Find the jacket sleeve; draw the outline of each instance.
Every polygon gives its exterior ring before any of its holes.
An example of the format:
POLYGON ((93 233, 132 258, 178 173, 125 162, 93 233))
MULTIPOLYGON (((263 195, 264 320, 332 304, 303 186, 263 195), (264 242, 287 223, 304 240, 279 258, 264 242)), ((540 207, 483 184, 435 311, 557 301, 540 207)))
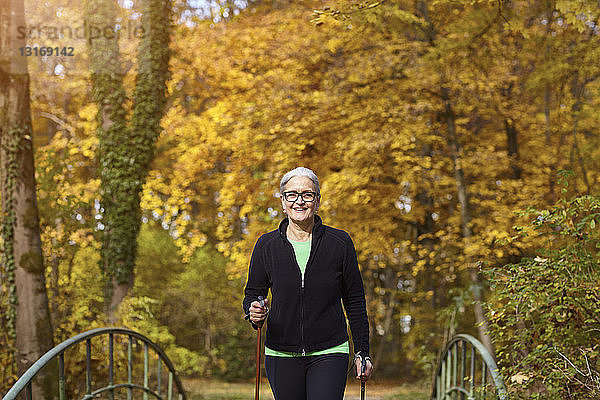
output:
MULTIPOLYGON (((252 302, 257 301, 259 296, 266 298, 270 285, 271 287, 269 276, 266 269, 264 249, 262 245, 261 237, 255 245, 251 257, 247 281, 244 291, 243 308, 246 319, 249 319, 249 309, 252 302)), ((258 329, 258 326, 250 321, 254 329, 258 329)))
POLYGON ((369 356, 369 325, 367 316, 365 295, 364 290, 363 283, 358 265, 356 252, 351 238, 348 235, 346 243, 343 271, 342 300, 349 320, 354 346, 354 353, 360 351, 363 356, 369 356))

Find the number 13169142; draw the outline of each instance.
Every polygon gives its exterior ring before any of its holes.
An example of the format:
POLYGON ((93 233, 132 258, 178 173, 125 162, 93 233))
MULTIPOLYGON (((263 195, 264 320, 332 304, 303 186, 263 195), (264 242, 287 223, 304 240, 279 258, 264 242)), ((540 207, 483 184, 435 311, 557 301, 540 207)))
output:
POLYGON ((74 56, 74 47, 35 47, 25 46, 19 48, 21 56, 74 56))

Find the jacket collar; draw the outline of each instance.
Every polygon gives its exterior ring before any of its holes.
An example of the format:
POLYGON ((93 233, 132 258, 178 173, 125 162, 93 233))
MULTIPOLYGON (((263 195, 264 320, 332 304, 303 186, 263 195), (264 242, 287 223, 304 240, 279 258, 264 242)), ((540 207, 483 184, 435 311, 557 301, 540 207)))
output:
MULTIPOLYGON (((319 215, 314 215, 314 223, 312 232, 313 236, 313 240, 320 238, 324 232, 325 228, 319 215)), ((287 217, 280 222, 279 227, 279 233, 282 238, 287 238, 287 228, 289 224, 289 218, 287 217)))

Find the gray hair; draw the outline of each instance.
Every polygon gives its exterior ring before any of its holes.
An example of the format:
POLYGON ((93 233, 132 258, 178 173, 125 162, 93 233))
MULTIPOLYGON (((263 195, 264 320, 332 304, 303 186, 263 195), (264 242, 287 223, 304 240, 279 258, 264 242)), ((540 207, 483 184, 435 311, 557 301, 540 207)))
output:
POLYGON ((315 186, 316 191, 318 196, 320 196, 320 188, 319 181, 315 173, 311 170, 307 168, 303 167, 298 167, 286 173, 282 178, 280 184, 280 193, 283 193, 285 185, 294 177, 299 176, 308 177, 312 181, 315 186))

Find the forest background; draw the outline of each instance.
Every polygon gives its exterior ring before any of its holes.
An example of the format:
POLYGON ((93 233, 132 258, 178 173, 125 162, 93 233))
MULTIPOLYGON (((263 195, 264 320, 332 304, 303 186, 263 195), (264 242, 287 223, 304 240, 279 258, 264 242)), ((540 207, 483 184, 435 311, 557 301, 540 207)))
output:
MULTIPOLYGON (((139 200, 141 222, 134 269, 115 324, 139 330, 163 346, 182 373, 231 380, 252 377, 254 332, 242 318, 241 301, 250 252, 259 235, 275 228, 282 217, 277 183, 284 172, 301 165, 313 169, 321 180, 322 204, 319 212, 325 223, 348 231, 355 242, 366 290, 376 377, 408 381, 430 379, 440 347, 454 332, 490 333, 497 357, 515 389, 548 394, 593 387, 600 349, 598 309, 598 192, 600 181, 599 5, 591 1, 343 1, 200 1, 170 2, 172 27, 164 113, 139 200), (564 363, 567 357, 575 364, 592 359, 589 381, 564 363)), ((104 170, 98 128, 99 103, 91 73, 95 61, 85 39, 56 35, 61 28, 82 26, 86 11, 78 1, 25 2, 29 46, 73 46, 75 55, 29 57, 34 156, 46 286, 55 344, 82 331, 106 325, 102 233, 111 227, 100 195, 104 170)), ((142 38, 123 34, 119 41, 124 111, 131 114, 140 62, 135 55, 142 38)), ((130 29, 141 21, 140 3, 119 0, 115 19, 130 29)), ((9 352, 2 352, 2 382, 13 380, 17 370, 9 352)), ((10 321, 10 283, 3 269, 2 318, 10 321)), ((3 324, 2 345, 11 347, 10 324, 3 324)), ((125 148, 126 134, 111 144, 125 148)))

